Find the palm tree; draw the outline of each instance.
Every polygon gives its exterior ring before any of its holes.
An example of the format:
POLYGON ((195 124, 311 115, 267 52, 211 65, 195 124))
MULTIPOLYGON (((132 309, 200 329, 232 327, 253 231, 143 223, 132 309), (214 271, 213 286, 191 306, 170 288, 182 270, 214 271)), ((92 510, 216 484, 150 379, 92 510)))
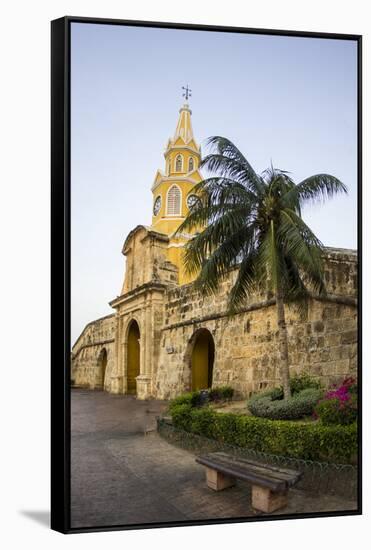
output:
POLYGON ((185 248, 184 261, 187 272, 196 277, 195 284, 204 296, 218 291, 219 284, 228 274, 232 268, 238 268, 237 278, 231 290, 228 301, 229 313, 236 313, 244 300, 254 292, 268 292, 275 298, 277 315, 279 350, 281 376, 285 399, 290 398, 288 343, 284 304, 289 302, 304 303, 311 293, 325 295, 322 259, 323 245, 302 219, 301 208, 306 203, 327 199, 339 192, 347 192, 346 186, 336 177, 326 174, 320 174, 309 177, 296 185, 287 172, 270 167, 259 176, 236 146, 226 138, 215 136, 207 140, 213 151, 203 159, 201 165, 214 175, 200 182, 193 190, 200 198, 179 228, 178 232, 189 230, 198 231, 185 248))

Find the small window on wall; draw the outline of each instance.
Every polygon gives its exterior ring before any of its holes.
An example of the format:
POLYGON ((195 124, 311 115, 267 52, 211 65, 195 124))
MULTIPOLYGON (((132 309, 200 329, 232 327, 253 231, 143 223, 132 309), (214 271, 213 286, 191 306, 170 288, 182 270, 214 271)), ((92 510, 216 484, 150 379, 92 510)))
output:
POLYGON ((181 192, 178 186, 174 185, 169 189, 167 197, 167 214, 171 216, 174 215, 180 215, 181 213, 181 192))
POLYGON ((188 170, 189 172, 194 170, 194 159, 191 157, 189 160, 188 170))
POLYGON ((176 170, 177 172, 181 172, 182 170, 182 164, 183 164, 182 160, 183 160, 181 155, 178 155, 176 158, 176 170))

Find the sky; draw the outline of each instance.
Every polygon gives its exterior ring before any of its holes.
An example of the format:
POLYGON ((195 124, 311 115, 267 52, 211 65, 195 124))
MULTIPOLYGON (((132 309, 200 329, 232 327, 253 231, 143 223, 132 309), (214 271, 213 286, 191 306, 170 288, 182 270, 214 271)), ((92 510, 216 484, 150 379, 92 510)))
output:
POLYGON ((202 147, 209 135, 227 136, 241 151, 259 174, 272 163, 274 167, 289 171, 297 184, 306 177, 318 173, 328 173, 336 176, 348 186, 349 195, 336 197, 325 203, 305 208, 302 217, 326 246, 356 249, 357 243, 357 42, 330 39, 286 37, 199 31, 130 27, 72 22, 71 41, 71 342, 75 341, 88 322, 114 312, 107 303, 121 293, 125 262, 120 250, 127 235, 137 224, 150 225, 152 212, 152 185, 157 169, 164 169, 163 152, 168 139, 174 134, 180 108, 183 104, 182 87, 188 83, 192 90, 190 102, 195 139, 202 147))

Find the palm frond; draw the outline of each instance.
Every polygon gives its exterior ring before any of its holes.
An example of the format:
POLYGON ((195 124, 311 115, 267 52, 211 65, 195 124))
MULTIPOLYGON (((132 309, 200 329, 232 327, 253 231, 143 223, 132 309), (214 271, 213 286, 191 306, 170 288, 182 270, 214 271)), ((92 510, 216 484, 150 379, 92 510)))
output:
POLYGON ((195 286, 200 290, 202 294, 209 294, 215 292, 218 288, 219 284, 227 275, 232 267, 236 266, 239 257, 242 251, 249 251, 253 249, 254 243, 254 234, 255 230, 254 226, 247 227, 243 226, 236 232, 226 239, 210 253, 205 256, 205 244, 201 235, 192 240, 186 247, 184 261, 187 270, 193 269, 197 266, 200 271, 198 276, 195 282, 195 286))
POLYGON ((338 193, 347 193, 347 186, 336 177, 326 174, 317 174, 305 179, 288 192, 282 200, 284 205, 290 207, 298 201, 302 206, 307 202, 321 202, 333 196, 338 193))
POLYGON ((281 210, 278 234, 279 241, 285 256, 303 272, 313 287, 314 291, 324 295, 325 287, 323 276, 323 262, 322 257, 323 249, 323 245, 301 218, 294 211, 287 209, 281 210))
POLYGON ((201 197, 207 197, 208 201, 213 204, 228 199, 234 202, 242 201, 245 202, 256 202, 260 199, 255 193, 236 180, 224 177, 211 177, 203 180, 194 186, 193 191, 201 197))
POLYGON ((216 152, 208 154, 202 161, 201 166, 224 176, 230 177, 238 181, 256 193, 260 194, 264 187, 264 183, 262 179, 254 170, 243 154, 239 150, 231 141, 226 138, 219 136, 213 136, 207 139, 207 145, 216 152))
POLYGON ((233 216, 238 220, 240 219, 247 220, 251 211, 247 205, 242 205, 238 207, 234 206, 233 209, 229 204, 218 205, 203 205, 193 209, 178 228, 175 233, 176 236, 185 231, 195 229, 202 230, 215 222, 215 223, 225 216, 229 219, 233 216))
POLYGON ((271 290, 290 303, 305 304, 308 297, 308 288, 319 294, 325 293, 323 270, 323 245, 301 218, 301 207, 308 201, 324 200, 340 192, 347 193, 346 186, 336 177, 324 173, 307 178, 297 185, 287 171, 270 167, 259 177, 239 150, 231 141, 220 136, 213 136, 207 141, 212 151, 202 160, 202 165, 215 174, 194 186, 193 190, 200 198, 199 205, 190 210, 186 218, 175 234, 185 231, 198 231, 185 247, 184 260, 186 272, 196 276, 195 284, 204 295, 216 292, 220 283, 234 266, 238 268, 237 278, 229 297, 229 307, 235 310, 247 296, 255 290, 271 290))
POLYGON ((233 265, 235 265, 242 250, 250 247, 250 244, 253 240, 255 229, 254 225, 248 226, 242 223, 232 225, 234 220, 229 220, 230 225, 226 228, 226 221, 221 219, 217 224, 210 225, 202 232, 195 236, 192 240, 188 242, 185 248, 183 261, 186 272, 191 275, 200 272, 199 277, 201 280, 206 273, 202 271, 207 263, 214 264, 218 267, 219 272, 223 267, 223 273, 233 265))
POLYGON ((194 187, 193 191, 200 196, 200 205, 190 211, 183 223, 177 229, 176 234, 189 230, 209 225, 223 216, 228 215, 233 212, 237 220, 242 216, 246 224, 251 216, 252 212, 256 209, 257 199, 255 195, 238 183, 224 178, 210 178, 201 182, 194 187))
POLYGON ((239 266, 237 278, 231 290, 228 300, 228 310, 232 313, 237 311, 248 297, 256 291, 259 290, 259 279, 257 276, 256 270, 257 264, 256 265, 257 250, 253 248, 249 253, 245 255, 239 266))
POLYGON ((310 295, 303 280, 298 268, 289 256, 285 256, 285 261, 286 271, 284 293, 287 302, 294 302, 298 307, 300 313, 303 314, 306 310, 307 302, 310 295))
POLYGON ((238 230, 243 226, 249 223, 249 220, 253 218, 249 205, 242 205, 230 207, 227 205, 216 205, 212 206, 200 206, 190 213, 177 230, 175 235, 180 234, 185 231, 190 231, 194 229, 198 230, 199 234, 204 233, 205 239, 211 239, 213 245, 218 244, 223 238, 227 237, 234 232, 238 230))

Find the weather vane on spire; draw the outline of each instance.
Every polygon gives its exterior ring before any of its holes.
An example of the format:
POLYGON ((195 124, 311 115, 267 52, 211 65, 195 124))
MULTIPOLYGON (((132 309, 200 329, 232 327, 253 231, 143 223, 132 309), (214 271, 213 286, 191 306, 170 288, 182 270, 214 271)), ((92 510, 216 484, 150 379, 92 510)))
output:
POLYGON ((182 88, 182 89, 186 91, 182 94, 184 98, 185 96, 186 101, 188 101, 188 98, 192 96, 191 92, 193 91, 188 87, 188 83, 185 88, 183 85, 182 88))

